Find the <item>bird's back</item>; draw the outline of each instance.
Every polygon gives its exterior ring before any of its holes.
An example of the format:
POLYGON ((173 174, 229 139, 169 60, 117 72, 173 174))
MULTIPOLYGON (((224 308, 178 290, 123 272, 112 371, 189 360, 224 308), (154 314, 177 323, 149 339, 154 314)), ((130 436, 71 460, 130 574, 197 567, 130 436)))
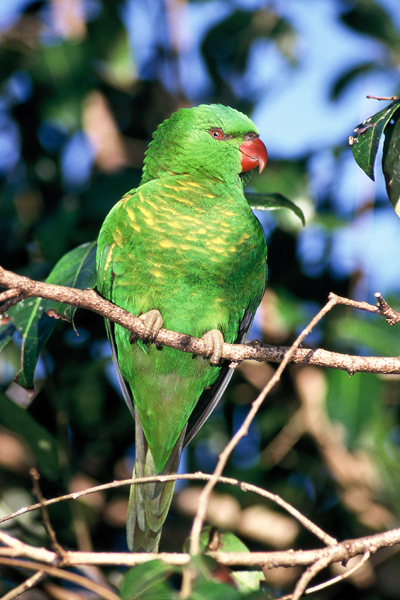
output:
MULTIPOLYGON (((101 293, 135 315, 157 308, 163 316, 165 328, 199 337, 211 329, 220 329, 227 344, 236 341, 239 325, 248 309, 255 311, 262 297, 266 282, 266 244, 261 226, 249 207, 239 186, 228 188, 217 181, 212 184, 185 175, 171 176, 165 179, 150 181, 124 197, 107 217, 100 234, 100 242, 104 244, 103 261, 105 276, 101 293)), ((116 336, 121 373, 130 385, 139 413, 146 412, 144 431, 158 468, 164 463, 204 388, 212 384, 218 376, 219 368, 210 366, 208 361, 165 347, 161 351, 152 346, 145 349, 141 343, 131 346, 128 331, 116 326, 116 336)))

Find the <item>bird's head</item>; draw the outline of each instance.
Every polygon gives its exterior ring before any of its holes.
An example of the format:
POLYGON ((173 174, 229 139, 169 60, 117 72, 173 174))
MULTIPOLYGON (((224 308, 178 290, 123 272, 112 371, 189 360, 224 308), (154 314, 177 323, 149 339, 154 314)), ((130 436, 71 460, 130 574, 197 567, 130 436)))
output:
POLYGON ((163 178, 173 174, 187 174, 197 177, 204 177, 225 182, 237 181, 239 176, 258 167, 260 172, 264 169, 267 159, 267 151, 253 122, 244 114, 234 109, 221 105, 201 105, 197 107, 180 109, 158 127, 146 153, 142 183, 154 179, 163 178))

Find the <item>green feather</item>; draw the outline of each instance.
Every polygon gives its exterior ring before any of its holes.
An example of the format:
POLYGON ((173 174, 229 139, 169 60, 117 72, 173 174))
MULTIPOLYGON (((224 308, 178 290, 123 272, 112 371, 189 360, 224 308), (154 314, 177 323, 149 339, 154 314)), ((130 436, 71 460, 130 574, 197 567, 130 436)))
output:
MULTIPOLYGON (((222 332, 225 342, 232 343, 243 338, 264 292, 266 281, 266 242, 261 226, 253 214, 243 194, 239 146, 248 132, 258 132, 249 118, 233 109, 219 105, 203 106, 181 110, 159 126, 146 154, 142 180, 138 188, 129 192, 109 213, 99 234, 97 259, 98 289, 102 295, 137 316, 156 308, 160 311, 167 329, 200 337, 209 330, 216 329, 222 332), (208 133, 213 127, 224 131, 224 139, 216 140, 208 133)), ((206 389, 212 386, 214 396, 227 374, 227 365, 214 367, 206 360, 171 348, 130 342, 130 333, 118 325, 114 329, 118 367, 132 395, 136 417, 136 453, 135 476, 176 472, 188 422, 192 431, 197 431, 192 413, 200 424, 214 405, 206 389)), ((128 516, 128 544, 131 549, 156 550, 162 526, 172 498, 173 484, 157 484, 133 485, 128 516)))

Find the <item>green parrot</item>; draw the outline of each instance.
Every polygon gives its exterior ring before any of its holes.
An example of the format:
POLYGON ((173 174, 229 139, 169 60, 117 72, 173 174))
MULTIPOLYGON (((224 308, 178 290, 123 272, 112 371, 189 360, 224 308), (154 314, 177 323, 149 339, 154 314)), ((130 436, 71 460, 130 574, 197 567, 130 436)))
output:
MULTIPOLYGON (((134 477, 176 473, 182 450, 191 440, 216 406, 233 372, 228 363, 220 361, 223 343, 243 343, 265 290, 267 276, 265 236, 243 193, 243 181, 251 170, 258 166, 261 172, 267 162, 267 151, 252 120, 236 110, 222 105, 202 105, 180 109, 158 127, 146 153, 140 185, 126 194, 111 210, 104 222, 99 235, 97 255, 97 289, 102 296, 142 319, 145 326, 145 339, 138 339, 123 327, 107 323, 115 368, 124 397, 135 420, 135 455, 134 477), (161 327, 204 339, 206 346, 205 356, 198 357, 167 347, 157 347, 152 343, 161 327)), ((162 528, 172 499, 174 482, 132 485, 127 520, 127 540, 130 551, 157 551, 162 528)))

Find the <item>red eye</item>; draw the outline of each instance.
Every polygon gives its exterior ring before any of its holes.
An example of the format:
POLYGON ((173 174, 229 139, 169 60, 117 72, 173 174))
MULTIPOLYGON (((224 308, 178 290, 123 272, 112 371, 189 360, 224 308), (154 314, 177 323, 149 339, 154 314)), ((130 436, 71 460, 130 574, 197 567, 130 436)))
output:
POLYGON ((223 135, 221 131, 222 130, 217 129, 213 129, 209 131, 210 135, 215 139, 218 140, 222 139, 223 135))

